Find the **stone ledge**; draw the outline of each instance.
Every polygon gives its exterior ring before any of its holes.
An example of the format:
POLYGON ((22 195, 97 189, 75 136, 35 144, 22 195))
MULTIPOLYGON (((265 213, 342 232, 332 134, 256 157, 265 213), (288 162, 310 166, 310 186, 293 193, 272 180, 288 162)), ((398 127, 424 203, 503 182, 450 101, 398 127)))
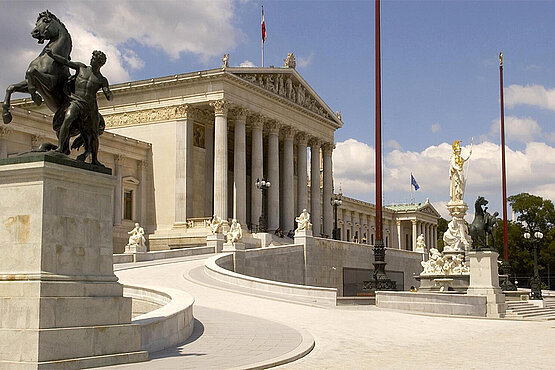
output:
POLYGON ((194 322, 193 310, 194 298, 185 292, 169 288, 148 287, 124 285, 124 296, 151 302, 163 306, 152 311, 136 317, 132 320, 132 324, 139 325, 141 333, 141 349, 150 352, 155 352, 181 343, 188 339, 193 332, 194 322))
POLYGON ((205 270, 208 275, 216 280, 234 285, 276 294, 309 298, 319 303, 332 306, 336 306, 337 289, 333 288, 318 287, 293 284, 274 281, 252 277, 236 273, 225 269, 219 266, 217 262, 223 262, 222 260, 228 258, 234 254, 231 253, 217 255, 208 259, 205 261, 205 270))

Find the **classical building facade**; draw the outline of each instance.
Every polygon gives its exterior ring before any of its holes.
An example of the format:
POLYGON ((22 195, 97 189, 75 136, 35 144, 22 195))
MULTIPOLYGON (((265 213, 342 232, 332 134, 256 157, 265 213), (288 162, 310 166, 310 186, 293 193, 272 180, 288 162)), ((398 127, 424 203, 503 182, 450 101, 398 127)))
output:
MULTIPOLYGON (((205 243, 207 221, 215 214, 225 220, 236 219, 247 229, 256 232, 263 217, 270 233, 279 228, 285 232, 295 229, 294 218, 305 209, 310 211, 315 235, 331 237, 334 226, 334 215, 330 200, 333 194, 332 156, 334 148, 334 134, 343 124, 339 113, 334 113, 291 65, 279 68, 256 68, 228 67, 112 85, 114 99, 110 102, 98 94, 98 104, 106 123, 106 132, 101 136, 100 161, 112 169, 117 185, 114 195, 114 252, 122 251, 134 222, 140 222, 149 236, 149 249, 168 249, 205 243), (267 190, 257 189, 257 179, 267 179, 271 185, 267 190), (311 179, 318 179, 319 186, 311 186, 311 179)), ((30 149, 44 141, 57 142, 51 127, 51 112, 31 104, 29 99, 14 101, 14 122, 0 129, 0 159, 30 149)), ((429 246, 437 241, 437 213, 430 204, 421 205, 391 206, 384 210, 385 242, 389 247, 413 250, 417 235, 424 232, 429 246)), ((374 239, 375 210, 372 204, 345 197, 338 213, 341 240, 372 243, 374 239)))

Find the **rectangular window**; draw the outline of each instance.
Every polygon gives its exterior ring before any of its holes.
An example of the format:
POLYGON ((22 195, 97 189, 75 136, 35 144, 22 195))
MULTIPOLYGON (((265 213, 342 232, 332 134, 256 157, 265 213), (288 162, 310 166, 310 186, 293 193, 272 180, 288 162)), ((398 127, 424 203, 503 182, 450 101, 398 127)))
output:
POLYGON ((133 191, 131 190, 125 190, 124 193, 124 213, 123 218, 127 220, 132 220, 133 216, 133 191))

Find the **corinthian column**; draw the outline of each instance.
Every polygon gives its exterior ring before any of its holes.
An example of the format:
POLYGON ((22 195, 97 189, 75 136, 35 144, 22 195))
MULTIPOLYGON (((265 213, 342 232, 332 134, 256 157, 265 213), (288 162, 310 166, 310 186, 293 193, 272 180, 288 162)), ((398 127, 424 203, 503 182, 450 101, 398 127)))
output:
POLYGON ((301 132, 297 134, 296 139, 297 137, 297 206, 296 215, 302 214, 303 209, 308 208, 307 201, 308 196, 307 195, 307 135, 301 132))
POLYGON ((214 107, 215 117, 215 121, 214 158, 214 214, 220 217, 224 220, 227 220, 228 216, 227 209, 227 125, 227 118, 229 103, 223 100, 210 102, 210 105, 214 107))
POLYGON ((258 225, 262 210, 262 192, 256 188, 256 180, 263 178, 263 118, 259 116, 252 121, 252 140, 251 169, 251 225, 258 225))
POLYGON ((175 223, 184 223, 188 217, 192 217, 193 199, 193 178, 192 174, 193 152, 193 127, 194 123, 193 118, 192 107, 186 105, 184 119, 180 120, 176 122, 176 171, 175 194, 175 223))
POLYGON ((247 220, 246 219, 246 144, 245 129, 247 114, 247 109, 240 108, 234 111, 235 115, 234 150, 234 182, 233 217, 238 220, 241 224, 245 225, 247 220))
MULTIPOLYGON (((332 238, 333 224, 333 211, 331 203, 330 203, 333 191, 332 158, 332 153, 334 145, 330 143, 325 143, 322 148, 323 162, 323 224, 324 234, 332 238)), ((362 235, 359 235, 359 242, 362 238, 362 235)))
POLYGON ((268 228, 267 226, 268 231, 275 231, 279 226, 279 192, 279 124, 276 122, 270 122, 267 124, 268 130, 268 176, 268 180, 270 181, 271 185, 268 191, 268 228))
POLYGON ((416 243, 418 235, 417 220, 411 220, 412 224, 412 248, 408 249, 414 251, 416 247, 416 243))
POLYGON ((295 208, 294 207, 294 186, 293 182, 294 172, 294 159, 293 146, 294 130, 289 127, 287 127, 282 130, 284 139, 283 146, 283 162, 282 166, 283 172, 283 177, 282 182, 283 188, 281 194, 282 205, 281 210, 281 226, 284 231, 287 232, 294 229, 295 208))
POLYGON ((311 218, 313 225, 313 232, 315 236, 320 236, 321 232, 321 205, 320 182, 320 141, 316 139, 311 139, 310 145, 311 147, 311 218))

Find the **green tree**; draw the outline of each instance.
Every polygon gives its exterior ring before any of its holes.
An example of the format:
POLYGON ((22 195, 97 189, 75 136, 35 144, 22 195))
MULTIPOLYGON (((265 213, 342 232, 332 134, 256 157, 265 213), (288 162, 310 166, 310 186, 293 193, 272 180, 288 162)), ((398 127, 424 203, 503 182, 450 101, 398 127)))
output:
POLYGON ((441 216, 438 220, 437 234, 438 238, 437 242, 438 248, 439 251, 443 251, 444 246, 443 235, 447 230, 448 228, 448 221, 442 217, 441 216))
MULTIPOLYGON (((552 201, 550 200, 526 193, 521 193, 509 197, 508 201, 514 212, 518 214, 517 222, 508 222, 508 242, 509 262, 512 268, 513 273, 520 275, 525 275, 530 276, 533 272, 533 251, 531 243, 536 242, 524 239, 523 235, 526 231, 532 233, 539 231, 543 233, 544 237, 540 242, 538 261, 540 275, 545 276, 549 265, 551 271, 555 265, 555 208, 552 201)), ((501 256, 503 256, 503 227, 502 222, 498 222, 495 233, 496 246, 501 256)))

